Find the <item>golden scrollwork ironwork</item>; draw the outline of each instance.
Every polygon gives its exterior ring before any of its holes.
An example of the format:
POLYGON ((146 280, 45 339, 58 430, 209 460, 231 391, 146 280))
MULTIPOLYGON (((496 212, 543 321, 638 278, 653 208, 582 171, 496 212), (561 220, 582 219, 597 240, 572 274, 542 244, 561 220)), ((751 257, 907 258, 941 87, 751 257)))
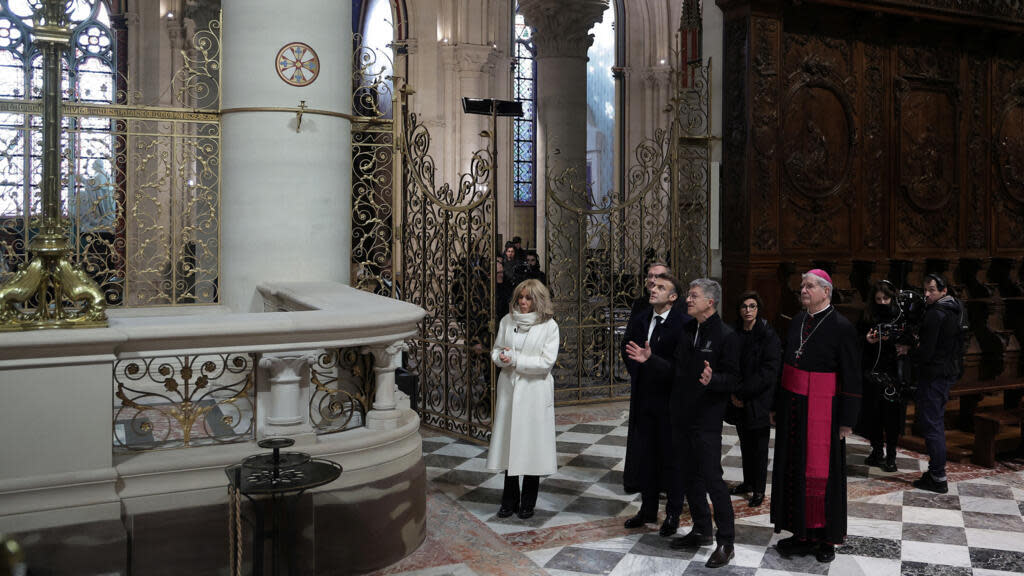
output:
MULTIPOLYGON (((59 178, 61 185, 60 222, 69 244, 68 262, 97 284, 104 306, 151 306, 214 303, 218 300, 220 237, 220 20, 218 16, 186 42, 181 53, 182 67, 165 86, 141 89, 124 69, 112 69, 99 94, 92 93, 92 101, 69 101, 63 105, 65 146, 59 178), (164 97, 181 107, 147 105, 164 97)), ((28 246, 40 231, 39 157, 25 152, 39 136, 43 113, 42 103, 21 98, 0 98, 0 171, 8 177, 0 185, 0 229, 0 282, 4 271, 28 267, 28 246)), ((33 309, 37 299, 29 299, 22 307, 33 309)))
POLYGON ((402 146, 404 172, 403 231, 403 299, 421 305, 428 312, 420 326, 420 336, 412 343, 411 368, 419 374, 421 385, 421 416, 425 424, 477 442, 489 439, 493 409, 492 389, 495 373, 489 355, 493 340, 493 283, 495 247, 493 176, 493 144, 473 154, 469 171, 461 175, 457 186, 435 184, 436 166, 429 152, 431 135, 414 113, 405 118, 402 146))
POLYGON ((556 402, 563 404, 612 400, 629 396, 629 377, 618 353, 634 299, 643 293, 643 272, 645 264, 654 260, 668 262, 678 277, 685 281, 707 275, 710 269, 709 237, 711 124, 709 66, 695 63, 687 71, 695 81, 672 97, 674 114, 670 125, 637 144, 627 174, 627 187, 618 197, 591 198, 584 170, 574 166, 548 176, 545 208, 548 281, 553 288, 557 319, 563 335, 562 348, 554 371, 556 402))
POLYGON ((313 388, 310 398, 309 413, 310 422, 318 434, 330 433, 364 425, 367 412, 371 409, 376 387, 373 356, 369 354, 361 354, 358 348, 347 348, 321 353, 311 371, 311 381, 313 388))
POLYGON ((353 85, 352 108, 355 114, 352 124, 352 271, 353 287, 391 297, 400 297, 395 280, 395 218, 396 144, 395 131, 397 126, 392 117, 392 101, 395 78, 386 72, 393 68, 393 59, 387 54, 382 54, 362 44, 361 35, 356 35, 353 59, 353 85))
POLYGON ((128 451, 176 448, 247 441, 254 437, 254 357, 244 354, 211 354, 191 356, 159 357, 117 361, 114 367, 115 400, 113 426, 114 449, 128 451))

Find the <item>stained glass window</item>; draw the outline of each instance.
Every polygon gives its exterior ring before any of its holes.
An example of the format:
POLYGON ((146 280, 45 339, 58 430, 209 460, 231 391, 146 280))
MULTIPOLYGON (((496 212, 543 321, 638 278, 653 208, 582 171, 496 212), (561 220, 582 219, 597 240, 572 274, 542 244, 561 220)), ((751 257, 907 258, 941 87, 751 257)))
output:
MULTIPOLYGON (((74 48, 70 61, 63 59, 62 98, 66 101, 88 103, 113 103, 115 94, 114 65, 114 37, 111 31, 109 10, 104 0, 71 0, 70 7, 71 44, 74 48)), ((7 112, 0 113, 0 236, 18 232, 11 227, 21 227, 19 221, 39 212, 42 145, 42 118, 37 114, 11 112, 9 107, 7 112)), ((97 179, 109 178, 112 170, 113 142, 111 119, 69 116, 63 119, 61 144, 63 184, 61 193, 63 213, 75 212, 78 194, 68 192, 79 191, 97 179)), ((41 53, 31 44, 33 8, 29 0, 0 0, 0 98, 19 100, 41 100, 42 81, 41 53)))
POLYGON ((536 154, 536 66, 532 30, 526 23, 517 6, 514 22, 514 35, 513 56, 514 60, 513 79, 513 98, 523 103, 524 116, 513 118, 513 198, 516 206, 531 206, 536 204, 536 185, 535 176, 536 154))
POLYGON ((615 64, 616 43, 615 2, 611 0, 600 21, 590 31, 595 40, 588 50, 587 75, 587 161, 588 187, 591 205, 603 205, 607 203, 614 189, 614 140, 616 107, 615 96, 615 85, 612 68, 615 64))

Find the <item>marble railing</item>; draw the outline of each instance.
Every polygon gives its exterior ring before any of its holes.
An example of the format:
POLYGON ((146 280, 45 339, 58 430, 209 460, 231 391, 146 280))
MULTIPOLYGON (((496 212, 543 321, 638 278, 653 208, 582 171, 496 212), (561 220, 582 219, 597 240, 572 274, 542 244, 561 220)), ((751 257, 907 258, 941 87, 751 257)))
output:
POLYGON ((270 283, 259 286, 266 312, 238 314, 217 306, 182 309, 111 310, 109 328, 0 333, 0 437, 0 532, 14 532, 93 521, 221 499, 225 482, 223 468, 259 451, 255 441, 271 435, 296 438, 296 449, 339 462, 346 471, 331 489, 369 483, 420 463, 419 417, 396 399, 394 372, 399 365, 404 340, 414 335, 424 312, 420 307, 332 283, 270 283), (179 407, 166 426, 173 427, 196 422, 181 410, 198 410, 212 403, 222 408, 224 423, 237 425, 230 444, 198 441, 182 450, 126 451, 117 447, 117 418, 111 419, 112 396, 115 411, 126 408, 124 398, 135 398, 133 412, 152 410, 127 391, 143 373, 150 390, 157 389, 179 407), (344 349, 372 356, 366 367, 374 372, 375 394, 367 393, 365 426, 337 433, 319 433, 309 406, 318 389, 316 374, 336 368, 323 365, 322 358, 344 349), (204 388, 220 388, 225 394, 203 400, 204 388), (253 403, 246 415, 233 411, 243 402, 253 403))

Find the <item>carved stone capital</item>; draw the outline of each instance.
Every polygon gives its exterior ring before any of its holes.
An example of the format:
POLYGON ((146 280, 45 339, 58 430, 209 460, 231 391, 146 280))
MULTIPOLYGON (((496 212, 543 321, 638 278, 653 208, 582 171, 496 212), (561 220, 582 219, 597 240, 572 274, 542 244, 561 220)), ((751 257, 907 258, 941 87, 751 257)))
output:
POLYGON ((481 73, 486 71, 491 57, 494 52, 494 48, 490 45, 460 44, 453 48, 453 54, 456 70, 463 72, 481 73))
POLYGON ((537 49, 537 58, 554 57, 571 57, 586 58, 586 54, 594 39, 589 32, 595 23, 599 22, 608 6, 607 0, 520 0, 519 9, 528 25, 532 27, 534 32, 534 43, 537 49))

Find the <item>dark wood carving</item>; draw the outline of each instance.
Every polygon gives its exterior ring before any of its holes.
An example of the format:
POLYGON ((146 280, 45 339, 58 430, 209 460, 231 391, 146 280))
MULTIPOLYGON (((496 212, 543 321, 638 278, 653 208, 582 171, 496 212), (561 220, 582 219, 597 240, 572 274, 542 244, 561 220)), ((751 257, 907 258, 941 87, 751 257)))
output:
POLYGON ((784 68, 786 80, 786 93, 782 106, 781 134, 783 178, 782 191, 784 214, 782 235, 784 248, 833 250, 849 244, 852 199, 851 188, 857 136, 854 91, 855 81, 850 72, 852 66, 850 45, 846 42, 794 34, 784 38, 784 68))
POLYGON ((778 207, 773 191, 777 188, 778 172, 776 162, 776 145, 779 120, 779 108, 778 81, 779 69, 778 46, 780 26, 778 21, 764 18, 755 18, 753 25, 753 68, 754 112, 752 117, 753 127, 753 149, 756 168, 751 184, 752 191, 751 198, 752 215, 756 216, 752 239, 753 250, 760 252, 774 252, 778 247, 778 207))
MULTIPOLYGON (((747 71, 747 44, 749 20, 744 17, 731 19, 724 24, 724 43, 733 48, 725 54, 723 72, 723 106, 725 110, 723 118, 723 166, 741 167, 746 165, 747 123, 746 117, 747 71)), ((735 216, 723 219, 724 247, 726 251, 744 252, 748 251, 749 227, 749 215, 746 189, 747 177, 746 169, 722 169, 723 211, 735 216)))
POLYGON ((997 84, 993 100, 993 112, 997 119, 993 136, 995 178, 996 182, 994 197, 996 208, 996 242, 1001 252, 1007 248, 1024 248, 1024 65, 1019 61, 1013 62, 999 61, 997 65, 997 84))
POLYGON ((987 167, 990 163, 989 158, 989 140, 986 136, 987 117, 986 110, 986 91, 988 75, 983 57, 977 54, 969 54, 968 59, 968 77, 969 111, 967 137, 967 157, 968 175, 966 199, 963 208, 966 213, 966 227, 965 252, 983 254, 987 246, 987 205, 986 192, 989 186, 987 167))
POLYGON ((888 204, 886 200, 887 182, 889 172, 888 167, 887 143, 888 139, 885 99, 885 52, 882 47, 876 44, 866 44, 864 48, 863 100, 864 138, 862 153, 862 180, 865 198, 861 220, 863 233, 861 248, 867 253, 884 250, 888 204))
POLYGON ((956 388, 969 423, 972 398, 985 391, 1024 389, 1024 366, 1019 345, 1024 329, 1024 0, 715 0, 725 13, 722 184, 724 312, 728 320, 735 319, 734 300, 743 289, 759 289, 764 300, 763 314, 782 328, 786 317, 798 309, 799 274, 814 266, 831 270, 839 310, 854 317, 863 307, 872 283, 886 277, 900 287, 921 289, 925 272, 942 271, 967 302, 973 333, 965 361, 966 371, 956 388))

